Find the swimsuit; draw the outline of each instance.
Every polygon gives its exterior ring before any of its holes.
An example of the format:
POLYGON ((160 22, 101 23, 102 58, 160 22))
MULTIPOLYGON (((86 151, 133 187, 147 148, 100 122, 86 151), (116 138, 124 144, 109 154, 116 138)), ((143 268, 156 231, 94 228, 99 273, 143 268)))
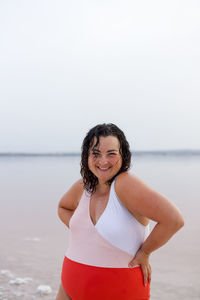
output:
POLYGON ((84 190, 78 206, 75 211, 69 222, 69 246, 64 258, 61 278, 63 287, 68 295, 74 300, 98 300, 102 299, 107 300, 147 300, 150 296, 150 285, 149 280, 144 287, 142 270, 139 265, 132 268, 128 268, 128 263, 131 261, 149 233, 149 226, 145 226, 138 222, 134 217, 123 205, 117 196, 114 186, 116 178, 111 185, 109 197, 107 205, 103 213, 95 225, 93 223, 90 216, 90 194, 84 190))

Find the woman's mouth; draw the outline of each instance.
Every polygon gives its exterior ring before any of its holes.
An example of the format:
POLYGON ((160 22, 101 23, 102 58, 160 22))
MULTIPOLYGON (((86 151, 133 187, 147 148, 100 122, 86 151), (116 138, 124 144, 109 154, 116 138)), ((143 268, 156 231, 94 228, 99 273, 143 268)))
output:
POLYGON ((98 169, 100 169, 102 171, 108 171, 106 170, 110 169, 110 167, 104 168, 98 167, 98 169))

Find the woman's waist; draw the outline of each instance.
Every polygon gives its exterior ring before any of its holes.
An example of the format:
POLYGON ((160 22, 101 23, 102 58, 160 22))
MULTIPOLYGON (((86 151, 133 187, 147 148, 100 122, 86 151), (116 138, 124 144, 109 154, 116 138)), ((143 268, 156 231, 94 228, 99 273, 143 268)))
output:
POLYGON ((108 242, 104 243, 95 243, 95 240, 89 243, 79 243, 76 241, 74 242, 70 241, 69 246, 65 254, 68 258, 74 261, 88 265, 100 267, 117 268, 128 268, 128 265, 135 255, 135 253, 131 254, 124 251, 108 242))
POLYGON ((66 259, 69 263, 74 264, 75 267, 86 268, 89 270, 96 270, 103 271, 112 270, 112 269, 116 271, 131 270, 135 269, 136 270, 137 268, 141 269, 140 265, 136 265, 133 267, 132 268, 128 267, 128 264, 126 264, 122 266, 122 263, 116 264, 115 265, 107 264, 105 262, 101 264, 98 260, 96 260, 96 264, 89 264, 91 263, 87 260, 77 259, 72 259, 68 253, 67 252, 65 255, 65 261, 66 259))

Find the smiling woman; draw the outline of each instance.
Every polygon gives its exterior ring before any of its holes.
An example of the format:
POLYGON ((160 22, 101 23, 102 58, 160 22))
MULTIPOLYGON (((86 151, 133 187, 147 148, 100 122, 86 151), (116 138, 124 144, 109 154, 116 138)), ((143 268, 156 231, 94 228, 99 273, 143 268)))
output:
MULTIPOLYGON (((103 169, 116 165, 116 169, 121 164, 120 168, 114 174, 116 177, 119 173, 127 171, 130 167, 131 158, 131 154, 128 143, 124 134, 116 125, 112 124, 105 125, 98 125, 91 129, 86 136, 83 142, 82 148, 81 165, 81 176, 82 174, 85 189, 89 192, 94 192, 98 183, 98 177, 90 168, 95 165, 96 168, 99 167, 99 170, 103 171, 103 169), (110 162, 111 164, 110 166, 105 164, 110 162)), ((106 184, 110 185, 114 179, 111 175, 106 184)))
POLYGON ((65 194, 59 202, 58 213, 60 218, 69 228, 69 245, 63 263, 61 285, 56 300, 72 299, 77 300, 98 300, 102 299, 107 300, 113 299, 136 300, 149 299, 150 295, 151 267, 149 263, 149 257, 152 252, 167 242, 173 234, 181 228, 184 223, 181 213, 169 200, 147 186, 136 177, 128 173, 131 157, 129 145, 123 132, 115 124, 102 124, 94 127, 87 134, 82 145, 81 168, 82 179, 78 180, 65 194), (149 219, 158 222, 149 235, 149 219))
POLYGON ((109 137, 100 137, 99 144, 100 145, 96 146, 97 140, 95 137, 94 142, 94 143, 91 148, 89 153, 88 162, 88 166, 90 171, 98 178, 98 182, 104 184, 111 178, 116 174, 118 173, 121 168, 122 164, 122 160, 120 152, 120 145, 118 140, 117 137, 111 136, 107 136, 109 137))

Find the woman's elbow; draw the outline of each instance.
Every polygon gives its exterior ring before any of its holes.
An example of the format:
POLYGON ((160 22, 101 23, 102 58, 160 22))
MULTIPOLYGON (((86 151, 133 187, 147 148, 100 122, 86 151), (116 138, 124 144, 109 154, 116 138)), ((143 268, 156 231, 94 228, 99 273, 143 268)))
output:
POLYGON ((185 222, 183 217, 182 215, 179 221, 179 227, 182 228, 184 226, 185 222))
POLYGON ((60 204, 59 204, 57 208, 57 214, 59 217, 60 219, 62 217, 62 213, 63 209, 60 204))
POLYGON ((180 214, 174 214, 172 217, 172 215, 167 218, 163 224, 165 224, 166 228, 168 228, 169 231, 173 234, 177 232, 179 230, 184 226, 184 219, 182 215, 180 214))
POLYGON ((180 230, 184 225, 185 224, 184 219, 182 215, 179 215, 174 221, 174 226, 176 231, 180 230))

